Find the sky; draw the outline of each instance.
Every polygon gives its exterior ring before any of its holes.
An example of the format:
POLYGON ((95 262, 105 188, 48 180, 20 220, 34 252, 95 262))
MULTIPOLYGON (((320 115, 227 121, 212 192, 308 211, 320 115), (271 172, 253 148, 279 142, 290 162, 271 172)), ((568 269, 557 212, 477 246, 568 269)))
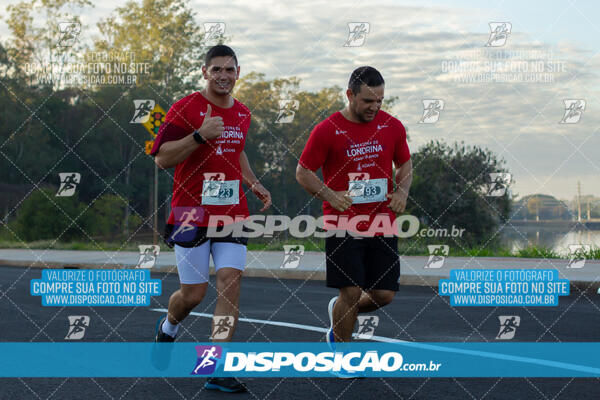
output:
MULTIPOLYGON (((344 87, 352 70, 361 65, 370 65, 380 70, 386 81, 386 96, 400 97, 392 112, 408 129, 410 137, 409 146, 413 152, 432 139, 487 147, 506 161, 506 168, 512 173, 511 191, 518 196, 542 193, 569 200, 575 196, 579 180, 584 194, 600 195, 600 115, 595 111, 600 103, 600 4, 593 1, 434 1, 313 1, 293 2, 232 0, 226 3, 193 0, 188 3, 196 13, 196 20, 200 26, 207 22, 223 22, 229 43, 237 52, 242 72, 256 71, 264 73, 268 79, 295 76, 302 78, 301 89, 314 90, 333 85, 344 87), (436 123, 420 123, 423 116, 423 100, 443 100, 443 106, 436 123), (511 29, 503 46, 500 39, 485 47, 490 38, 490 23, 510 23, 511 29), (344 46, 349 37, 349 23, 366 23, 368 30, 361 45, 361 39, 344 46), (578 114, 560 123, 565 114, 565 100, 582 100, 586 107, 578 114), (509 78, 511 82, 498 82, 503 78, 509 78)), ((82 39, 97 35, 95 24, 117 7, 123 5, 122 1, 106 0, 82 17, 82 39)), ((4 21, 0 21, 0 34, 3 40, 9 35, 4 21)), ((1 1, 1 8, 16 2, 1 1)))

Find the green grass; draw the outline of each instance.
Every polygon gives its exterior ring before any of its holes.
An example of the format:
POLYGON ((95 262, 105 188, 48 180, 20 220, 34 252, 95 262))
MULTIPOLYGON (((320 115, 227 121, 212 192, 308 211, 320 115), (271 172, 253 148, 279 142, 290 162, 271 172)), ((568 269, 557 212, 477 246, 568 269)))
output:
MULTIPOLYGON (((568 254, 563 254, 542 246, 531 246, 514 251, 497 243, 489 243, 484 247, 474 244, 460 243, 453 240, 441 241, 417 237, 399 240, 399 250, 401 255, 410 256, 429 256, 428 244, 445 244, 449 245, 451 257, 505 257, 563 259, 569 258, 568 254)), ((116 237, 111 241, 104 240, 95 242, 89 241, 57 242, 50 240, 42 240, 25 243, 15 241, 5 235, 0 235, 0 248, 45 249, 95 251, 129 251, 138 252, 138 244, 147 244, 151 241, 136 239, 125 244, 116 237)), ((253 238, 249 240, 248 249, 255 251, 282 251, 284 245, 303 245, 306 251, 325 251, 325 239, 311 237, 302 239, 288 238, 281 235, 273 238, 253 238)), ((590 251, 585 253, 586 259, 600 259, 600 247, 593 247, 590 251)), ((170 251, 160 239, 159 243, 164 251, 170 251)))
POLYGON ((466 251, 461 251, 462 254, 453 254, 451 251, 451 255, 473 257, 516 257, 510 250, 506 248, 496 247, 483 248, 477 247, 467 248, 466 251))
POLYGON ((0 240, 0 248, 7 249, 37 249, 68 250, 104 251, 114 251, 118 250, 123 251, 139 251, 138 245, 143 243, 128 243, 124 245, 122 242, 81 242, 77 241, 71 242, 56 242, 53 240, 42 240, 25 243, 5 240, 0 240))
MULTIPOLYGON (((450 256, 457 257, 504 257, 566 259, 568 255, 559 253, 551 249, 541 246, 530 246, 514 252, 507 248, 497 245, 492 245, 482 248, 477 245, 470 246, 466 245, 462 248, 453 242, 449 242, 450 250, 450 256)), ((106 251, 138 251, 138 244, 147 244, 147 242, 131 242, 124 245, 120 242, 85 242, 81 241, 69 242, 55 242, 51 240, 43 240, 26 243, 4 240, 0 240, 0 249, 15 249, 19 248, 69 250, 106 251)), ((247 249, 255 251, 283 251, 283 245, 304 245, 306 251, 324 251, 325 245, 325 240, 321 238, 290 239, 280 238, 261 238, 257 239, 250 239, 247 249)), ((430 255, 426 244, 432 244, 421 239, 403 239, 399 241, 399 250, 401 255, 410 256, 425 256, 430 255)), ((586 259, 600 259, 600 247, 593 247, 586 255, 586 259)), ((159 242, 163 251, 169 251, 162 241, 159 242)))
POLYGON ((318 239, 312 238, 311 240, 305 239, 277 240, 267 241, 263 239, 259 241, 258 239, 250 239, 248 243, 248 250, 265 251, 280 251, 283 249, 283 245, 296 245, 300 244, 304 246, 305 251, 325 251, 325 243, 324 239, 318 239))
POLYGON ((596 248, 592 248, 589 253, 586 254, 586 258, 589 259, 596 259, 596 260, 600 259, 600 247, 594 247, 596 248))
POLYGON ((532 246, 519 250, 516 252, 516 256, 522 258, 546 258, 550 259, 561 258, 560 254, 559 254, 551 249, 545 247, 532 246))

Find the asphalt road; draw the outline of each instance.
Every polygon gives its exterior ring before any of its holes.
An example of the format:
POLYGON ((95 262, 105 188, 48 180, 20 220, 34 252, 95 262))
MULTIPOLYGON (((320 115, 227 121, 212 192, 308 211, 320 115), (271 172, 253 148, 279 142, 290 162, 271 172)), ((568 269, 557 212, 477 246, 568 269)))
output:
MULTIPOLYGON (((187 378, 101 378, 88 379, 78 378, 23 378, 19 379, 0 379, 0 399, 210 399, 230 396, 258 399, 304 399, 308 398, 343 399, 397 398, 412 399, 600 399, 600 379, 463 378, 457 379, 396 378, 351 380, 328 379, 274 378, 270 379, 248 378, 244 380, 250 390, 247 394, 231 395, 203 390, 203 379, 187 378)), ((569 297, 560 297, 559 307, 469 307, 455 308, 450 306, 447 297, 438 297, 436 288, 424 286, 402 286, 393 303, 373 314, 381 318, 375 334, 384 337, 423 342, 444 341, 497 341, 500 315, 518 315, 522 319, 513 341, 545 341, 549 342, 600 341, 600 296, 593 291, 581 292, 574 289, 569 297)), ((153 341, 155 322, 160 313, 155 309, 166 308, 169 296, 178 286, 177 275, 156 273, 152 276, 163 280, 163 296, 153 298, 151 307, 42 307, 40 298, 29 295, 29 281, 41 277, 41 270, 18 267, 3 267, 0 282, 0 313, 3 322, 0 337, 2 342, 63 341, 68 329, 68 315, 90 315, 90 324, 83 341, 134 342, 153 341)), ((319 281, 282 280, 259 278, 245 278, 242 285, 240 317, 324 328, 328 325, 327 302, 336 293, 319 281)), ((258 323, 239 322, 234 341, 323 341, 322 333, 309 330, 258 323)), ((190 316, 183 324, 178 341, 208 341, 210 320, 202 316, 190 316)), ((215 292, 213 288, 194 312, 210 314, 214 308, 215 292)))

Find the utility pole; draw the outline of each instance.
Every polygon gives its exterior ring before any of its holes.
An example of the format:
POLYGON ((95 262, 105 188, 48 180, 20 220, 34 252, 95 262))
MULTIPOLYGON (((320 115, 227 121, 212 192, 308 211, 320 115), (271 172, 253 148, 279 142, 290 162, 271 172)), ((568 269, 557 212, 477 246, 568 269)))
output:
POLYGON ((158 234, 157 236, 158 228, 158 222, 157 224, 158 219, 157 215, 158 211, 157 202, 158 204, 158 167, 155 162, 154 169, 154 190, 153 203, 154 207, 153 220, 153 244, 156 245, 158 244, 158 234))
MULTIPOLYGON (((150 112, 146 122, 140 124, 149 132, 153 140, 147 141, 145 143, 145 153, 149 155, 154 143, 154 139, 158 136, 159 129, 163 122, 166 115, 166 113, 159 104, 155 104, 153 109, 150 112)), ((153 205, 154 210, 153 215, 153 244, 158 245, 158 218, 157 214, 158 210, 158 167, 156 163, 153 162, 154 166, 153 205)))
POLYGON ((578 222, 581 222, 581 185, 579 181, 578 182, 578 190, 577 199, 578 217, 578 222))

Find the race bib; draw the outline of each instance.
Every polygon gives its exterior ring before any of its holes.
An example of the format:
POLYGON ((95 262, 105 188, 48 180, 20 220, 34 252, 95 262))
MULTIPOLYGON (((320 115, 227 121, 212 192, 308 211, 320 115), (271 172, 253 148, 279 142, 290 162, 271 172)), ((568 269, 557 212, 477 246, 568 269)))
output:
POLYGON ((349 189, 348 187, 349 196, 352 197, 353 204, 358 204, 374 202, 381 202, 386 200, 387 188, 387 178, 382 178, 380 179, 359 180, 349 181, 349 189))
POLYGON ((239 203, 239 180, 222 181, 214 180, 206 180, 203 182, 202 201, 202 205, 231 205, 239 203))

